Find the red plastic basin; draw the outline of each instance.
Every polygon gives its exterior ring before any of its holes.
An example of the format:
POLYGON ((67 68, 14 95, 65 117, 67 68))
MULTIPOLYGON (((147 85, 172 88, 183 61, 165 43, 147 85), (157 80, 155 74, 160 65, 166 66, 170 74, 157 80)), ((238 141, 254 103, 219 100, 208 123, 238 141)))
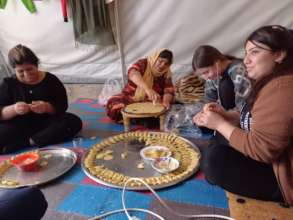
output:
POLYGON ((24 153, 16 156, 10 160, 11 164, 12 164, 18 168, 19 170, 26 171, 31 171, 35 170, 38 166, 39 154, 34 152, 27 152, 29 153, 24 153))

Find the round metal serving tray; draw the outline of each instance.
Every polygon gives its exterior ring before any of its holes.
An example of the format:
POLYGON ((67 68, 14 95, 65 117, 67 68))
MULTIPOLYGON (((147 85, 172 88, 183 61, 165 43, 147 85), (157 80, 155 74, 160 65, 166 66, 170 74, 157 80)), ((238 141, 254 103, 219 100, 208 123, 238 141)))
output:
MULTIPOLYGON (((144 169, 140 169, 136 166, 143 161, 140 155, 140 150, 147 145, 142 141, 137 139, 131 140, 122 140, 116 143, 111 144, 104 149, 113 151, 113 159, 109 160, 95 159, 94 166, 102 166, 110 170, 123 175, 130 177, 141 178, 156 177, 160 177, 164 175, 155 170, 150 163, 144 162, 144 169), (123 159, 120 155, 124 152, 127 152, 127 159, 123 159)), ((85 160, 89 155, 91 148, 82 156, 82 168, 86 175, 90 178, 98 183, 111 187, 118 188, 122 188, 125 186, 123 185, 116 184, 103 180, 89 171, 85 164, 85 160)), ((159 189, 171 186, 177 184, 193 175, 195 173, 196 173, 199 167, 199 163, 197 163, 192 171, 183 177, 169 182, 156 185, 150 185, 154 189, 159 189)), ((197 153, 199 161, 200 156, 200 152, 196 146, 193 143, 186 139, 178 136, 178 138, 184 141, 193 150, 197 153)), ((148 190, 148 188, 144 185, 140 186, 126 186, 126 189, 135 190, 148 190)), ((159 134, 167 134, 163 132, 147 132, 154 134, 154 133, 159 134)), ((107 142, 111 137, 101 141, 107 142)), ((134 133, 133 131, 128 133, 134 133)))
POLYGON ((46 148, 41 148, 33 151, 39 153, 40 157, 39 164, 40 164, 38 169, 34 171, 27 172, 18 170, 15 166, 9 164, 9 159, 2 162, 0 166, 0 188, 17 188, 25 186, 30 186, 43 184, 55 179, 62 175, 72 168, 76 162, 77 158, 76 154, 71 150, 66 148, 54 147, 50 147, 46 148), (18 183, 15 185, 11 185, 3 184, 3 181, 14 181, 18 183))

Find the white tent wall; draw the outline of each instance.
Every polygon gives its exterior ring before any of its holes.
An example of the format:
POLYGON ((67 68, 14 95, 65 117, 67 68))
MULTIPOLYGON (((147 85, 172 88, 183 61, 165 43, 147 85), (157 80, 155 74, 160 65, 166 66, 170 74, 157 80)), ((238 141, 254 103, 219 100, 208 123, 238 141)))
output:
POLYGON ((121 68, 118 50, 116 45, 107 47, 103 47, 92 45, 80 45, 75 42, 73 28, 72 19, 67 23, 63 21, 60 0, 50 0, 34 1, 38 12, 32 15, 24 6, 20 0, 8 0, 5 10, 0 10, 0 49, 6 57, 9 49, 19 43, 23 44, 31 48, 37 55, 40 59, 42 68, 55 74, 65 82, 91 83, 100 81, 105 79, 111 75, 115 75, 121 78, 121 68))
MULTIPOLYGON (((182 74, 187 73, 191 70, 191 60, 194 49, 201 44, 210 44, 218 48, 223 52, 242 57, 242 51, 244 41, 248 34, 259 26, 270 24, 280 24, 293 29, 293 5, 292 0, 277 1, 273 0, 260 0, 256 1, 246 0, 128 0, 116 0, 119 15, 121 50, 126 67, 139 58, 144 57, 159 48, 169 48, 174 52, 175 58, 172 67, 175 79, 182 74)), ((34 1, 38 12, 30 15, 20 0, 8 0, 6 8, 0 11, 0 49, 5 57, 10 48, 19 43, 29 46, 41 59, 42 68, 55 74, 65 82, 92 83, 103 81, 111 76, 121 77, 122 73, 119 50, 117 46, 102 47, 100 46, 76 44, 73 33, 72 20, 67 23, 63 22, 60 0, 50 0, 34 1)))
POLYGON ((194 49, 201 44, 211 44, 226 53, 238 56, 243 57, 243 47, 244 41, 249 34, 258 27, 269 24, 280 24, 289 27, 293 27, 293 4, 292 0, 285 0, 277 2, 273 0, 259 0, 255 1, 247 0, 162 0, 122 0, 120 3, 120 19, 123 48, 125 55, 125 63, 130 64, 138 57, 145 56, 157 48, 165 47, 172 49, 175 55, 175 61, 173 67, 172 65, 175 80, 181 73, 185 73, 191 71, 191 62, 194 49))

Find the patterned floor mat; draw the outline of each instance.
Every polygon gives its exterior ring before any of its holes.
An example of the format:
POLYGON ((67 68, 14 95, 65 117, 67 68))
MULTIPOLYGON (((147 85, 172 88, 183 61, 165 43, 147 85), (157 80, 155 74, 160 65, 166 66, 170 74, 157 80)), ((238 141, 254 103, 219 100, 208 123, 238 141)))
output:
MULTIPOLYGON (((66 220, 70 219, 75 220, 82 220, 114 210, 122 208, 121 199, 121 190, 107 187, 99 184, 88 178, 82 170, 79 161, 69 172, 55 180, 39 187, 44 193, 49 204, 48 209, 43 219, 47 220, 66 220)), ((228 201, 225 191, 219 187, 211 185, 206 182, 201 172, 199 172, 187 180, 174 186, 163 189, 157 191, 160 197, 168 203, 172 209, 185 214, 220 214, 229 216, 228 201)), ((69 111, 77 114, 82 118, 84 128, 81 134, 83 138, 82 146, 73 148, 71 140, 63 143, 57 145, 73 149, 78 155, 80 160, 83 153, 93 145, 97 143, 102 139, 124 131, 123 125, 114 123, 105 115, 104 108, 98 104, 96 100, 88 99, 79 99, 70 105, 69 111)), ((154 196, 149 193, 133 191, 127 191, 126 196, 127 207, 149 209, 156 212, 169 220, 182 218, 176 217, 170 213, 158 203, 154 196)), ((127 219, 124 213, 119 213, 105 219, 121 220, 127 219)), ((155 219, 144 213, 135 213, 141 219, 155 219)), ((132 129, 138 129, 136 126, 132 129)))

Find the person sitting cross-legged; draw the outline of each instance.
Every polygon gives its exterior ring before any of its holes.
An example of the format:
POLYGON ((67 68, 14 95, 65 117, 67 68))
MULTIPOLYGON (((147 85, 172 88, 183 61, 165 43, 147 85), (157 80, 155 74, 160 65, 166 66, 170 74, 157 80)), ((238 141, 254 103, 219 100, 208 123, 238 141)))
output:
POLYGON ((66 112, 68 105, 66 90, 60 80, 54 75, 48 72, 45 72, 38 69, 39 60, 32 50, 25 46, 19 44, 10 50, 8 56, 9 63, 15 71, 15 75, 3 79, 3 81, 0 85, 0 154, 5 154, 29 146, 35 146, 39 147, 61 142, 76 135, 82 129, 82 123, 79 117, 71 113, 66 112))

